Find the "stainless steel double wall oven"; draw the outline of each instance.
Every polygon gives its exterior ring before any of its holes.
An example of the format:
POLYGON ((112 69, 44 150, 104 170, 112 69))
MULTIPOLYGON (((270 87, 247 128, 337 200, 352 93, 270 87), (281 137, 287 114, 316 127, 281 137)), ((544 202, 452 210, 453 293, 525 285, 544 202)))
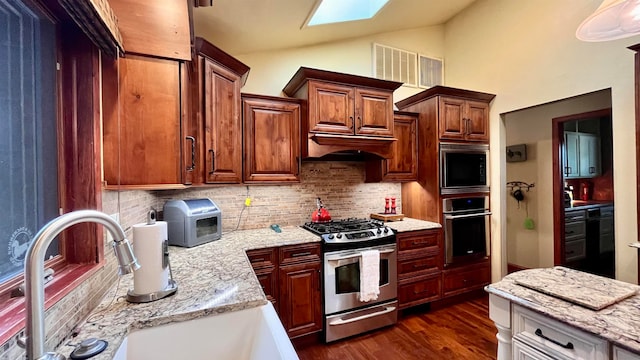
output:
POLYGON ((473 144, 441 143, 439 148, 440 154, 440 192, 442 196, 442 223, 444 231, 445 253, 445 266, 482 259, 490 255, 490 222, 488 166, 489 146, 485 144, 473 144))

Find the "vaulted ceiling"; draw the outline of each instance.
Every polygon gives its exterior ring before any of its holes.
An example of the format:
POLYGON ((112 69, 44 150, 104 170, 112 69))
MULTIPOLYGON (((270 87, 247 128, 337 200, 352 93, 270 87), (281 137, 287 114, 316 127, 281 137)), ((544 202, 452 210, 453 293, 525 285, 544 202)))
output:
POLYGON ((234 55, 288 48, 307 46, 365 36, 375 34, 443 24, 455 15, 473 3, 476 0, 391 0, 373 19, 310 27, 303 27, 317 0, 214 0, 213 6, 194 8, 195 35, 203 37, 230 54, 234 55))

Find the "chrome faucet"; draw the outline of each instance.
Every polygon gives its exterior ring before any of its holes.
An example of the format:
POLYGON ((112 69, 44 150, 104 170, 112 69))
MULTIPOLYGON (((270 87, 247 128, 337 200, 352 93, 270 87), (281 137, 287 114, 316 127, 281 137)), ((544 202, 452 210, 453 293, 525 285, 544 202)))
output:
POLYGON ((59 359, 66 359, 60 354, 49 352, 45 353, 44 346, 45 335, 44 326, 44 259, 47 248, 57 235, 67 228, 78 223, 91 222, 102 224, 111 234, 114 240, 113 245, 114 251, 119 264, 119 274, 122 275, 138 269, 139 266, 124 232, 118 223, 108 215, 102 212, 94 210, 79 210, 62 215, 47 223, 35 236, 26 254, 25 267, 25 292, 26 314, 26 347, 27 359, 32 360, 59 359))

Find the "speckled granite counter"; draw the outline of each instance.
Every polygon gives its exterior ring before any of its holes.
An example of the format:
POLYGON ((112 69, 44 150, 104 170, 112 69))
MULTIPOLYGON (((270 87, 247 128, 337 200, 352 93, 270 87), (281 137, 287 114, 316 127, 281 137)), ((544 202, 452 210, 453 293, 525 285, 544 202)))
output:
MULTIPOLYGON (((105 351, 92 359, 100 360, 112 358, 126 335, 130 330, 197 318, 216 313, 240 310, 265 304, 267 300, 245 254, 244 250, 321 241, 319 237, 299 227, 283 227, 281 233, 277 233, 269 228, 231 232, 223 235, 222 239, 192 248, 170 247, 170 260, 174 278, 178 286, 178 292, 170 297, 146 304, 132 304, 124 300, 127 290, 133 288, 133 275, 127 275, 121 278, 119 285, 109 292, 84 323, 77 337, 65 343, 75 345, 85 339, 94 337, 108 341, 109 345, 105 351)), ((57 350, 67 356, 74 350, 72 346, 64 345, 57 350)))
MULTIPOLYGON (((552 271, 552 269, 532 269, 516 272, 508 275, 498 282, 487 286, 485 290, 490 293, 501 297, 546 316, 603 338, 615 344, 640 354, 640 297, 639 293, 597 311, 559 299, 538 291, 533 290, 518 284, 519 280, 525 280, 532 277, 544 277, 546 272, 552 271)), ((585 274, 577 271, 570 271, 566 277, 566 283, 571 284, 574 291, 578 291, 582 288, 585 292, 593 288, 600 288, 602 293, 607 293, 606 284, 608 279, 591 276, 581 276, 585 274)), ((589 296, 598 302, 598 292, 591 291, 589 296)), ((575 295, 585 297, 583 293, 575 295)))
MULTIPOLYGON (((129 304, 124 298, 128 289, 133 289, 133 275, 129 274, 121 278, 118 286, 109 291, 100 304, 90 315, 85 323, 80 325, 77 337, 67 342, 57 350, 68 357, 78 343, 89 338, 95 338, 107 340, 109 345, 103 353, 93 358, 97 360, 112 359, 126 334, 131 330, 198 318, 212 314, 240 310, 266 304, 267 300, 246 256, 246 250, 321 241, 320 237, 300 227, 283 227, 280 234, 269 228, 231 232, 224 234, 220 240, 190 248, 170 247, 170 258, 174 279, 179 287, 177 293, 170 297, 146 304, 129 304)), ((402 221, 386 223, 390 227, 399 232, 420 230, 440 227, 440 224, 408 218, 402 221)))
POLYGON ((406 232, 411 231, 426 230, 436 228, 441 228, 441 224, 428 221, 421 220, 410 218, 405 218, 400 221, 386 222, 385 225, 394 230, 398 232, 406 232))

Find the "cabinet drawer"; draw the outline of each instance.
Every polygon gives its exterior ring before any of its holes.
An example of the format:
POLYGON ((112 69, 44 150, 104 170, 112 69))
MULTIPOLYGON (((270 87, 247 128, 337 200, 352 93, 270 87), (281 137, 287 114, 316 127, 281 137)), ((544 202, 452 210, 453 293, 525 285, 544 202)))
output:
POLYGON ((513 346, 512 350, 513 354, 513 360, 554 360, 554 359, 516 339, 513 342, 513 346))
POLYGON ((600 208, 600 216, 603 217, 613 217, 614 209, 614 207, 612 206, 605 206, 600 208))
POLYGON ((416 272, 437 272, 438 270, 439 261, 438 257, 433 256, 431 257, 426 257, 409 260, 398 261, 398 275, 404 275, 416 272))
POLYGON ((578 221, 580 221, 585 220, 586 216, 584 215, 586 215, 584 210, 577 210, 573 211, 565 211, 565 222, 578 221))
POLYGON ((599 223, 600 225, 600 234, 602 234, 613 233, 614 229, 613 218, 611 217, 607 217, 605 218, 601 218, 599 223))
POLYGON ((279 262, 281 266, 283 265, 299 263, 304 262, 319 262, 321 258, 320 253, 320 243, 309 243, 307 244, 302 244, 286 246, 279 247, 279 262))
POLYGON ((615 360, 640 360, 640 354, 636 354, 624 349, 618 347, 614 345, 612 351, 613 356, 612 359, 615 360))
POLYGON ((434 247, 439 245, 439 231, 428 231, 426 232, 420 232, 400 234, 398 236, 398 250, 402 251, 420 249, 428 247, 434 247))
POLYGON ((586 232, 586 225, 584 221, 580 221, 578 222, 569 222, 565 223, 565 240, 568 241, 573 238, 577 238, 584 237, 586 232))
POLYGON ((600 360, 608 359, 609 349, 609 345, 607 341, 557 321, 533 312, 518 305, 514 305, 512 312, 512 320, 514 340, 520 341, 540 351, 554 359, 573 359, 600 360))
POLYGON ((579 240, 569 241, 565 242, 565 261, 573 261, 583 259, 586 257, 586 242, 584 238, 579 240))
POLYGON ((444 296, 453 295, 460 292, 470 290, 489 284, 491 276, 490 266, 488 265, 479 267, 467 268, 460 270, 452 270, 444 273, 443 290, 444 296))
POLYGON ((422 280, 404 285, 398 286, 398 299, 401 305, 409 304, 410 305, 416 305, 419 303, 439 299, 440 295, 440 289, 441 285, 440 276, 429 279, 422 280))
POLYGON ((267 249, 262 249, 248 250, 246 253, 249 260, 251 264, 254 269, 258 269, 272 267, 277 265, 277 253, 275 248, 265 248, 267 249))

